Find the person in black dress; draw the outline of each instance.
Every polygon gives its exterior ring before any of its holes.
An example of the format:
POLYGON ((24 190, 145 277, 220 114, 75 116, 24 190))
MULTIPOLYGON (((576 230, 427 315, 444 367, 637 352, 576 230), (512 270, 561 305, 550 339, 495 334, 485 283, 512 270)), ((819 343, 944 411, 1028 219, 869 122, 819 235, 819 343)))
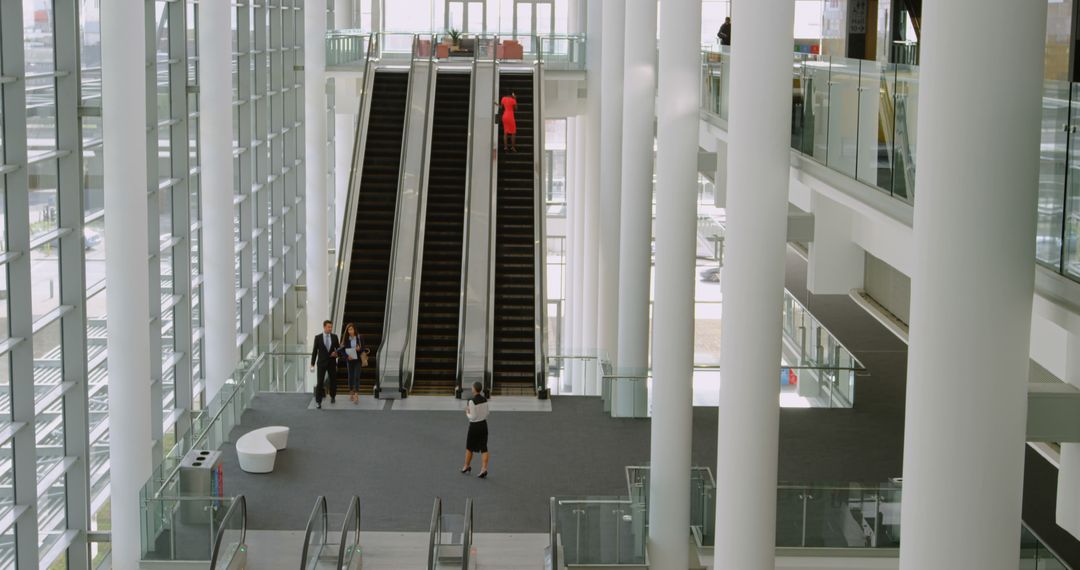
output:
POLYGON ((489 406, 487 398, 483 394, 483 385, 479 382, 474 382, 472 388, 473 396, 466 405, 465 413, 469 419, 469 426, 466 445, 465 465, 461 470, 462 474, 471 472, 471 463, 474 453, 480 453, 482 460, 482 470, 477 477, 486 479, 490 455, 488 449, 488 431, 487 418, 489 414, 489 406))

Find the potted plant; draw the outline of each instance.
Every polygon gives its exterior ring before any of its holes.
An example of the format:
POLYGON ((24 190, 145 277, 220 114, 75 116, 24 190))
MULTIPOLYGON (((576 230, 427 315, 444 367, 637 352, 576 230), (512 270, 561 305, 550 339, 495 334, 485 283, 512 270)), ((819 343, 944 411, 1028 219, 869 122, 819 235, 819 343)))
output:
POLYGON ((462 36, 462 31, 451 28, 448 32, 448 35, 450 39, 452 51, 460 51, 460 44, 462 36))

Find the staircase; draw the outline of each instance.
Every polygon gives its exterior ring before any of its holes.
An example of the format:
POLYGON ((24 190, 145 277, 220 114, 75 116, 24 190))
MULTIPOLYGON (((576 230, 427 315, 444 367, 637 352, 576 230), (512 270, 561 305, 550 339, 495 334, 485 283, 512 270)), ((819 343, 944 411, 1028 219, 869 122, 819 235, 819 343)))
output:
POLYGON ((453 395, 456 388, 456 377, 463 254, 463 242, 468 155, 471 76, 467 74, 444 72, 437 76, 428 176, 423 256, 417 323, 413 395, 453 395))
POLYGON ((500 126, 496 206, 496 236, 494 305, 493 380, 492 390, 493 394, 516 395, 535 395, 536 352, 535 339, 536 331, 535 280, 536 260, 534 229, 535 224, 534 151, 535 129, 533 111, 533 75, 528 73, 501 72, 499 80, 499 99, 514 92, 518 102, 516 113, 517 133, 516 152, 502 150, 500 126))
MULTIPOLYGON (((334 323, 338 330, 343 330, 346 323, 353 322, 375 358, 371 358, 368 366, 362 369, 362 391, 370 394, 376 382, 378 350, 382 342, 398 185, 409 76, 403 72, 377 71, 374 79, 359 197, 343 323, 334 323)), ((338 377, 340 390, 347 394, 347 371, 341 366, 338 377)))

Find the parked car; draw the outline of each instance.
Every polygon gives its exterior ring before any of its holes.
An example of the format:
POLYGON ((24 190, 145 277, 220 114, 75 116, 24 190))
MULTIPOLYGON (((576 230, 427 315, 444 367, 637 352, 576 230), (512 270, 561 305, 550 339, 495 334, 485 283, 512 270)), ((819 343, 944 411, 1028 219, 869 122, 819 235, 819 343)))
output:
POLYGON ((101 244, 103 240, 101 233, 96 230, 89 228, 84 228, 84 250, 90 250, 101 244))
POLYGON ((700 272, 700 277, 701 281, 706 282, 720 282, 720 267, 711 267, 713 268, 708 268, 700 272))

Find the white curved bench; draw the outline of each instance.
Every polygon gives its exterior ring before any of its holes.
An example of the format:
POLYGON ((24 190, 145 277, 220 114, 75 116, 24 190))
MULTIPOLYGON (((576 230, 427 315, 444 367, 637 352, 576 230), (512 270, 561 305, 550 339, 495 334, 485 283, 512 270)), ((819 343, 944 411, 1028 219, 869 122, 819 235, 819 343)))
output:
POLYGON ((244 471, 250 473, 268 473, 273 472, 277 451, 286 448, 289 431, 289 427, 279 426, 270 426, 251 431, 240 437, 236 444, 236 449, 240 468, 244 471))

